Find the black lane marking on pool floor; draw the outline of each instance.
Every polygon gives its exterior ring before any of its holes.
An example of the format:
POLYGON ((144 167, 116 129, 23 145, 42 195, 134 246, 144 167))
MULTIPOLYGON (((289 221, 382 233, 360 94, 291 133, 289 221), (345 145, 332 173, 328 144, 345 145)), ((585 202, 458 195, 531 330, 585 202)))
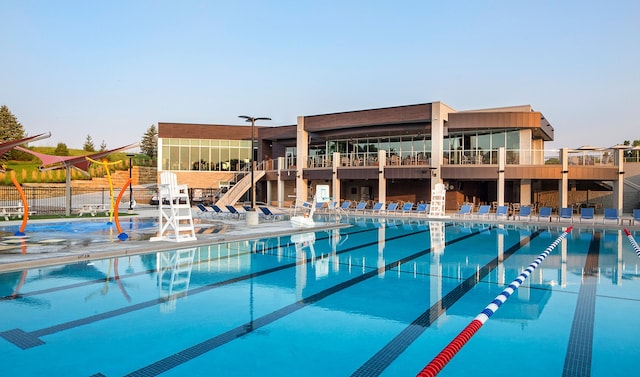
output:
POLYGON ((590 376, 591 372, 593 337, 593 330, 595 315, 595 307, 599 262, 601 232, 594 232, 588 251, 584 267, 582 283, 579 291, 566 354, 563 369, 563 376, 575 376, 586 377, 590 376))
MULTIPOLYGON (((258 329, 336 293, 362 282, 368 279, 379 275, 379 269, 374 268, 369 271, 351 279, 335 285, 329 288, 295 302, 249 322, 176 353, 126 375, 127 377, 132 376, 156 376, 225 344, 235 339, 248 334, 258 329)), ((388 271, 398 266, 405 263, 430 253, 433 248, 429 248, 392 262, 385 265, 384 270, 388 271)), ((477 235, 482 232, 474 232, 447 242, 446 246, 456 243, 477 235)))
POLYGON ((434 322, 464 295, 470 291, 475 285, 483 279, 501 263, 503 263, 517 251, 529 243, 533 239, 540 235, 541 231, 538 230, 511 247, 504 251, 502 262, 497 257, 486 264, 475 274, 470 276, 448 293, 442 298, 419 316, 401 332, 369 359, 357 370, 351 376, 378 376, 401 354, 434 322))
MULTIPOLYGON (((22 298, 71 289, 97 284, 103 284, 106 282, 112 283, 117 281, 116 276, 102 279, 95 279, 62 286, 43 289, 26 293, 21 293, 0 297, 0 301, 18 300, 22 298)), ((127 278, 155 272, 155 269, 150 269, 118 276, 121 280, 127 278)), ((234 258, 255 252, 249 251, 232 255, 226 255, 216 259, 221 259, 234 258)), ((377 230, 377 228, 373 228, 371 229, 354 231, 343 235, 353 235, 377 230)), ((296 244, 290 241, 289 243, 280 245, 281 248, 293 246, 296 244)), ((332 238, 329 236, 325 237, 320 237, 315 240, 318 241, 332 238)), ((266 248, 265 250, 277 250, 277 246, 266 248)), ((197 263, 205 263, 210 260, 202 260, 197 263)), ((265 238, 259 238, 258 240, 263 239, 267 239, 265 238)), ((350 228, 342 228, 346 230, 350 228)), ((288 255, 283 257, 288 258, 288 255)))
MULTIPOLYGON (((300 260, 257 272, 243 275, 202 286, 166 297, 154 299, 87 317, 36 330, 30 332, 26 332, 20 329, 13 329, 0 332, 0 337, 4 338, 22 349, 26 349, 46 343, 40 339, 40 337, 114 317, 168 302, 168 301, 200 293, 217 288, 294 267, 299 264, 307 263, 311 263, 313 256, 304 260, 300 260)), ((373 241, 336 252, 336 256, 345 253, 366 247, 376 245, 378 241, 373 241)), ((428 232, 425 229, 424 231, 412 232, 388 238, 387 242, 428 232)))

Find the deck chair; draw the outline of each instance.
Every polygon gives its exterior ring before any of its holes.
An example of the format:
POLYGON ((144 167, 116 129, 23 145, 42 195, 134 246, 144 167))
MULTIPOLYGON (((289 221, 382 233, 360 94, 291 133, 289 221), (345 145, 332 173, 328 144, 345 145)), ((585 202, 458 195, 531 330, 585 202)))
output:
POLYGON ((558 222, 565 221, 563 220, 568 220, 570 223, 573 219, 573 211, 572 207, 564 207, 560 209, 558 217, 558 222))
POLYGON ((429 204, 425 203, 419 203, 417 207, 415 213, 418 215, 426 215, 429 211, 429 204))
POLYGON ((469 204, 465 204, 463 205, 462 205, 459 211, 454 214, 454 216, 463 217, 465 217, 470 216, 471 212, 471 205, 469 204))
POLYGON ((385 211, 387 214, 391 213, 395 213, 398 209, 398 203, 396 202, 391 202, 387 207, 385 211))
POLYGON ((401 211, 401 215, 402 215, 406 214, 404 213, 411 214, 413 207, 413 203, 411 202, 406 202, 402 207, 401 211))
POLYGON ((358 203, 353 211, 356 212, 360 211, 364 213, 364 212, 366 208, 367 203, 364 201, 362 201, 358 203))
POLYGON ((345 200, 342 204, 340 208, 342 210, 349 210, 349 209, 351 205, 351 201, 347 200, 345 200))
POLYGON ((518 220, 522 220, 522 218, 526 218, 528 220, 532 219, 531 218, 531 213, 532 209, 531 206, 521 206, 520 209, 517 214, 514 214, 514 221, 517 217, 518 220))
POLYGON ((615 221, 616 225, 619 221, 618 210, 617 208, 605 208, 604 211, 603 223, 607 223, 607 221, 615 221))
POLYGON ((370 211, 372 214, 376 213, 380 214, 383 209, 384 205, 384 203, 380 202, 376 202, 378 203, 375 203, 373 207, 372 207, 370 211))
POLYGON ((633 209, 632 218, 632 222, 634 226, 636 222, 636 221, 640 222, 640 209, 633 209))
POLYGON ((242 212, 239 212, 235 207, 230 205, 226 205, 226 207, 230 214, 233 215, 237 216, 238 219, 245 216, 246 214, 242 212))
POLYGON ((509 215, 509 207, 505 205, 501 205, 503 206, 497 206, 496 211, 494 215, 495 219, 508 219, 509 215))
POLYGON ((259 208, 263 214, 265 219, 274 221, 276 220, 280 220, 284 218, 284 215, 280 213, 275 213, 271 211, 268 207, 260 206, 259 207, 259 208))
POLYGON ((220 217, 224 217, 228 215, 229 213, 221 209, 219 206, 215 205, 211 205, 211 207, 214 212, 216 216, 220 217))
POLYGON ((547 220, 549 222, 551 221, 552 209, 551 207, 541 207, 538 214, 538 219, 539 221, 543 220, 547 220))
POLYGON ((476 218, 488 218, 491 206, 489 205, 481 205, 478 209, 478 210, 475 214, 476 218))
POLYGON ((208 210, 203 204, 200 203, 196 204, 200 212, 196 213, 196 216, 200 218, 205 217, 212 218, 214 214, 214 212, 208 210))
POLYGON ((583 220, 592 222, 592 224, 595 220, 594 212, 594 208, 588 207, 585 207, 581 208, 580 218, 580 221, 582 224, 583 220))

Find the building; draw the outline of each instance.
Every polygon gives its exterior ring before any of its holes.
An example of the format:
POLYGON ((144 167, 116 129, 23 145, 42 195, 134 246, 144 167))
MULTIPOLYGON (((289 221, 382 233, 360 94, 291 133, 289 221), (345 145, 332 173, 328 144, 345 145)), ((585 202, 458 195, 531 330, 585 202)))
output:
MULTIPOLYGON (((552 206, 556 208, 591 204, 588 200, 606 196, 609 207, 623 208, 624 157, 622 149, 577 149, 545 150, 545 142, 554 140, 554 129, 541 112, 535 111, 529 105, 462 111, 458 111, 441 102, 420 104, 297 117, 297 124, 272 127, 256 126, 254 153, 257 200, 284 206, 311 199, 317 185, 328 185, 333 200, 385 202, 397 201, 428 202, 435 184, 441 182, 448 188, 446 209, 453 210, 465 202, 501 205, 505 203, 552 206)), ((251 159, 251 126, 158 123, 158 169, 175 171, 180 181, 197 188, 225 189, 234 185, 238 193, 245 194, 251 185, 247 175, 251 159)))

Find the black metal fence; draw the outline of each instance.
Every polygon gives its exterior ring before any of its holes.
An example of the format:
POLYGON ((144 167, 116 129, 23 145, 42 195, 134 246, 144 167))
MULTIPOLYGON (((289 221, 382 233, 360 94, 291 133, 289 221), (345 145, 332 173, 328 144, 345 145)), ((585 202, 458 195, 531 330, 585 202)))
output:
MULTIPOLYGON (((22 188, 27 200, 30 212, 34 212, 39 215, 65 215, 67 202, 66 195, 66 188, 60 185, 48 187, 44 186, 33 187, 29 186, 22 188)), ((71 200, 71 208, 72 212, 77 212, 84 205, 94 205, 101 204, 109 208, 111 195, 108 188, 82 188, 72 187, 70 196, 71 200)), ((0 206, 18 206, 22 205, 22 199, 18 190, 13 186, 0 186, 0 206)), ((150 205, 155 192, 155 188, 136 188, 134 187, 132 191, 135 205, 150 205)), ((122 198, 119 207, 121 210, 129 208, 130 199, 129 190, 126 191, 122 198)), ((115 191, 113 195, 117 197, 120 191, 115 191)))

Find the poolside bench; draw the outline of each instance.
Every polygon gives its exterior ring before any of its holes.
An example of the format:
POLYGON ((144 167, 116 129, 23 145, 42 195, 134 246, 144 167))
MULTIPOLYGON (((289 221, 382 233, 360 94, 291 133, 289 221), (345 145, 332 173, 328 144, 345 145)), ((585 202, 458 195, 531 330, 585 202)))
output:
POLYGON ((82 216, 86 213, 90 214, 92 216, 96 216, 97 213, 102 212, 106 214, 110 211, 109 210, 105 205, 101 204, 83 204, 80 209, 78 213, 78 216, 82 216))
MULTIPOLYGON (((0 208, 0 216, 5 218, 4 219, 8 221, 10 218, 15 217, 15 218, 22 217, 24 213, 24 207, 22 206, 3 206, 1 207, 0 208)), ((33 213, 30 210, 30 214, 33 213)))

